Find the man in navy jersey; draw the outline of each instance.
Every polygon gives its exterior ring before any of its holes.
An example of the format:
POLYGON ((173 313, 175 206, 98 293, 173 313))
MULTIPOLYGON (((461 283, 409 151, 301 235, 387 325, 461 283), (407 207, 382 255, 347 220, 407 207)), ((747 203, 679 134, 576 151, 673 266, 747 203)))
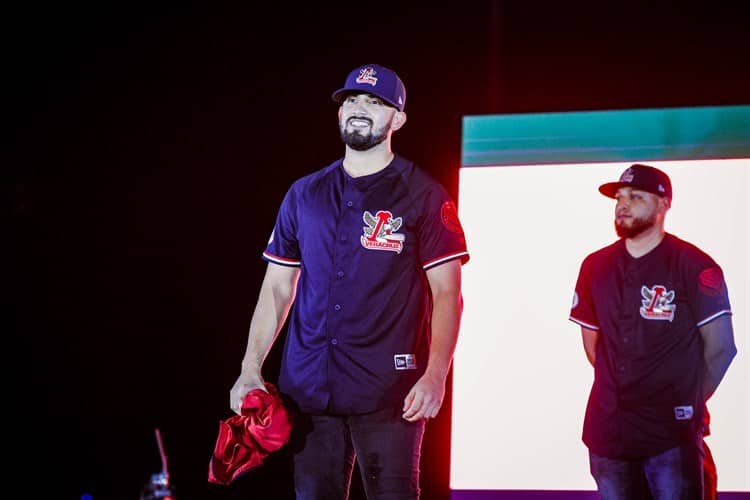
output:
POLYGON ((587 256, 581 267, 569 318, 581 326, 584 349, 596 372, 584 420, 583 440, 589 449, 591 471, 603 499, 679 498, 684 499, 702 499, 704 413, 706 401, 717 388, 736 353, 728 294, 722 271, 712 258, 695 246, 664 231, 664 220, 673 198, 670 178, 662 171, 648 165, 634 164, 623 172, 618 182, 605 183, 598 189, 603 195, 616 199, 615 224, 618 241, 587 256))
POLYGON ((338 119, 345 157, 296 181, 285 195, 263 258, 268 265, 252 320, 241 372, 230 393, 230 406, 238 414, 243 397, 252 389, 263 388, 262 363, 290 314, 278 386, 298 411, 292 443, 296 499, 343 499, 347 496, 354 463, 358 463, 368 499, 411 499, 419 497, 419 457, 425 421, 436 416, 443 402, 446 377, 452 361, 462 309, 461 266, 469 257, 455 204, 444 188, 416 165, 391 151, 391 136, 406 123, 404 84, 394 71, 372 63, 354 69, 332 97, 339 104, 338 119))

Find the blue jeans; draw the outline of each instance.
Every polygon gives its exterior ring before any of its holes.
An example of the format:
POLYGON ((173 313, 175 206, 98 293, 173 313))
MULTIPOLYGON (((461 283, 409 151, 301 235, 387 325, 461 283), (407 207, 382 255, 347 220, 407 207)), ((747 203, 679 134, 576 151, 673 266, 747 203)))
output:
POLYGON ((591 473, 595 480, 602 500, 636 500, 652 498, 656 500, 701 500, 703 493, 703 452, 700 444, 691 443, 670 449, 660 454, 640 460, 626 460, 606 458, 589 452, 591 473))
POLYGON ((414 500, 419 498, 419 462, 421 445, 425 427, 425 421, 410 423, 403 419, 399 410, 395 408, 362 415, 348 416, 324 415, 300 415, 295 417, 295 431, 290 444, 294 457, 294 480, 297 500, 343 500, 347 499, 354 464, 357 459, 366 495, 369 500, 414 500))

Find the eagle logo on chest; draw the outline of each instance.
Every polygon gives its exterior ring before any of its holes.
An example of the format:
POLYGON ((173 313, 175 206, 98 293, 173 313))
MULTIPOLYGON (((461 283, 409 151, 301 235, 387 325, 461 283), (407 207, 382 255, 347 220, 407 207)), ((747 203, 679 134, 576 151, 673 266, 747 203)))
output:
POLYGON ((640 310, 640 314, 644 319, 655 320, 666 320, 671 322, 674 318, 676 307, 673 303, 675 296, 674 290, 668 291, 663 285, 655 285, 650 288, 646 286, 641 286, 642 303, 640 310))
POLYGON ((368 211, 363 212, 363 221, 367 224, 363 229, 363 234, 360 239, 362 245, 365 249, 392 251, 397 253, 401 253, 405 239, 405 235, 400 233, 396 233, 402 225, 402 217, 394 218, 392 212, 385 210, 379 210, 373 215, 368 211))

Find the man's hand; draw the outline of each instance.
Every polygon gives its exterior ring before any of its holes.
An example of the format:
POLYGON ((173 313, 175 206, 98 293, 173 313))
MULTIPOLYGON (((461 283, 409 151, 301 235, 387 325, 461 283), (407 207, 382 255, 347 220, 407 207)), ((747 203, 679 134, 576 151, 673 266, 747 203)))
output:
POLYGON ((433 377, 424 374, 411 389, 405 398, 402 417, 409 422, 413 422, 423 419, 435 418, 442 404, 445 393, 445 380, 433 377))
POLYGON ((267 392, 262 376, 258 373, 246 373, 242 372, 236 381, 230 392, 230 409, 240 416, 241 412, 241 409, 245 396, 251 391, 255 389, 260 389, 267 392))

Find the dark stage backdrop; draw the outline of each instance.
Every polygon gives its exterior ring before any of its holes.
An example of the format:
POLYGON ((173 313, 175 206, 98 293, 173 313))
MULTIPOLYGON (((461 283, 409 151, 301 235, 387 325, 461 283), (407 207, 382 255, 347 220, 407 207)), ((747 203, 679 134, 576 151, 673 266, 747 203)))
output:
MULTIPOLYGON (((6 380, 13 397, 6 407, 7 458, 13 465, 8 479, 32 498, 54 498, 135 499, 151 475, 161 469, 153 428, 161 428, 178 499, 289 498, 291 483, 283 454, 229 488, 207 484, 207 466, 220 420, 229 416, 228 391, 237 375, 251 315, 265 267, 260 258, 281 200, 290 182, 342 155, 331 95, 351 68, 370 61, 395 68, 406 82, 408 123, 394 138, 394 149, 419 163, 456 196, 462 115, 735 104, 750 103, 747 15, 726 6, 688 7, 582 5, 479 1, 453 6, 343 3, 323 8, 313 4, 253 7, 223 3, 33 5, 8 9, 2 16, 5 142, 3 149, 3 241, 6 380)), ((448 499, 451 392, 439 417, 429 423, 423 451, 422 485, 425 499, 448 499)), ((266 365, 266 378, 275 382, 281 349, 276 347, 266 365)), ((477 415, 477 425, 492 425, 492 415, 477 415)), ((363 498, 357 478, 351 498, 363 498)))

